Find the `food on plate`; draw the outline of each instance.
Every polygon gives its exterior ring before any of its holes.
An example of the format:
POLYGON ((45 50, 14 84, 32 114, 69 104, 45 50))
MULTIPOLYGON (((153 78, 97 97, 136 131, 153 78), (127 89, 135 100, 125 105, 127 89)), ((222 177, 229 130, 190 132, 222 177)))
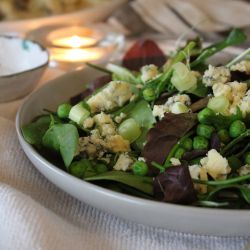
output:
POLYGON ((94 6, 108 0, 51 0, 0 0, 0 20, 10 20, 21 19, 34 18, 52 15, 55 14, 61 14, 79 10, 80 9, 94 6))
POLYGON ((106 74, 94 80, 83 92, 59 105, 56 111, 48 111, 21 128, 26 141, 34 146, 40 153, 59 167, 76 177, 119 192, 164 202, 207 207, 240 208, 249 208, 250 198, 250 62, 247 58, 248 49, 227 63, 212 65, 207 62, 210 57, 230 46, 238 45, 246 40, 246 36, 238 29, 233 29, 226 39, 204 48, 197 38, 188 42, 166 57, 162 51, 154 42, 149 40, 139 41, 124 55, 122 66, 110 63, 104 68, 96 65, 88 64, 106 74))

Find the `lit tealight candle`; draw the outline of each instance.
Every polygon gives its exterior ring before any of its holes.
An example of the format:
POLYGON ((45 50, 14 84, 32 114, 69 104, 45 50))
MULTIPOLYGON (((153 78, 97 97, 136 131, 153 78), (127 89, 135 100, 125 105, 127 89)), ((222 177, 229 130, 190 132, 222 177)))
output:
POLYGON ((96 44, 96 39, 92 37, 83 37, 76 35, 75 35, 68 37, 64 37, 53 40, 52 43, 53 45, 62 47, 75 48, 88 47, 93 45, 96 44))
POLYGON ((47 40, 49 41, 51 54, 51 60, 74 63, 84 62, 89 61, 95 61, 103 57, 104 53, 103 49, 98 47, 97 45, 101 38, 102 38, 102 34, 96 31, 89 28, 83 27, 66 27, 57 29, 53 31, 48 35, 47 40))
POLYGON ((95 61, 103 57, 104 55, 104 51, 97 48, 81 49, 77 49, 71 48, 73 49, 66 49, 54 48, 52 49, 51 50, 51 60, 55 60, 58 61, 76 63, 90 61, 95 61))

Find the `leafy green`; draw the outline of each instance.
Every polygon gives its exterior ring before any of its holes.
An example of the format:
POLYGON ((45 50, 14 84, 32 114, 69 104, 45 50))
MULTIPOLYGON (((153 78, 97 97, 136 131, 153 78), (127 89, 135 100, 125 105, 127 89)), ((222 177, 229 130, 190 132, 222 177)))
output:
POLYGON ((224 155, 234 146, 240 142, 245 139, 245 138, 250 136, 250 129, 247 130, 242 134, 238 137, 233 140, 229 143, 221 150, 221 154, 224 155))
POLYGON ((152 187, 153 177, 137 176, 131 173, 119 171, 111 171, 105 173, 85 178, 84 180, 89 181, 100 181, 105 180, 119 182, 134 188, 147 194, 152 195, 153 193, 153 185, 152 187))
POLYGON ((250 180, 250 174, 242 176, 241 176, 228 179, 224 180, 212 180, 206 181, 195 179, 193 179, 194 184, 195 183, 204 184, 212 186, 226 185, 235 184, 248 180, 250 180))
POLYGON ((43 145, 56 151, 60 152, 66 167, 68 167, 72 161, 76 152, 77 152, 79 135, 77 129, 74 125, 70 124, 56 124, 49 128, 49 129, 45 134, 43 138, 43 145))
POLYGON ((125 81, 129 83, 137 83, 137 79, 133 74, 133 73, 126 68, 124 67, 109 63, 107 66, 107 69, 111 72, 113 73, 113 80, 120 80, 125 81))
POLYGON ((22 133, 25 140, 32 145, 34 145, 38 147, 40 147, 42 143, 42 139, 45 133, 48 129, 50 125, 51 121, 51 119, 50 115, 42 115, 44 116, 37 117, 37 119, 31 123, 22 127, 22 133))
POLYGON ((194 95, 203 98, 201 97, 206 97, 208 94, 208 88, 200 81, 199 83, 198 81, 197 87, 193 90, 188 90, 187 92, 194 95))
POLYGON ((214 44, 208 47, 203 49, 201 53, 191 64, 191 68, 192 68, 203 62, 210 57, 227 47, 240 44, 246 40, 246 36, 240 29, 236 28, 229 33, 228 37, 224 40, 214 44))

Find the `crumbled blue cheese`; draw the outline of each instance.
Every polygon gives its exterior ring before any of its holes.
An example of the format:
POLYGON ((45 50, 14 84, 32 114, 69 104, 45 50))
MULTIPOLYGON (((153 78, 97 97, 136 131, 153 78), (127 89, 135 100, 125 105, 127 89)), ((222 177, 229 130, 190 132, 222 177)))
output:
POLYGON ((229 81, 231 77, 230 70, 227 68, 223 66, 219 67, 215 67, 211 65, 209 65, 208 69, 204 72, 203 79, 203 84, 206 86, 212 86, 219 83, 223 84, 229 81))
POLYGON ((230 104, 230 106, 228 112, 230 114, 232 114, 236 112, 236 108, 241 105, 242 100, 246 93, 247 89, 247 84, 245 83, 235 81, 233 82, 228 82, 224 84, 220 83, 217 83, 212 86, 214 96, 225 96, 228 100, 230 104))
POLYGON ((244 60, 240 62, 231 66, 230 69, 232 71, 236 71, 245 72, 246 74, 250 74, 250 61, 248 60, 244 60))
POLYGON ((246 164, 247 165, 242 166, 237 170, 240 176, 242 176, 250 174, 250 165, 246 164))
POLYGON ((165 113, 170 112, 169 106, 168 108, 166 105, 154 105, 152 113, 154 117, 159 117, 157 118, 161 119, 163 118, 165 113))
POLYGON ((157 66, 153 64, 149 64, 151 65, 146 65, 141 68, 141 79, 143 83, 144 81, 144 83, 148 81, 157 77, 159 73, 158 70, 157 66))
POLYGON ((89 117, 85 119, 83 123, 83 128, 88 129, 92 128, 94 126, 94 122, 95 123, 93 118, 89 117))
POLYGON ((129 152, 130 150, 130 145, 129 141, 123 138, 122 136, 118 135, 114 135, 106 138, 107 145, 109 150, 110 151, 114 153, 121 152, 129 152))
MULTIPOLYGON (((208 180, 207 171, 205 168, 200 166, 201 165, 196 164, 194 165, 189 166, 189 170, 191 178, 193 179, 208 180)), ((203 194, 207 193, 207 185, 201 184, 195 184, 194 187, 198 192, 203 194)))
POLYGON ((114 108, 123 106, 127 101, 129 101, 132 95, 131 87, 129 83, 122 81, 111 81, 108 85, 107 87, 106 87, 98 93, 90 98, 87 102, 87 103, 90 107, 92 113, 95 113, 103 111, 108 111, 114 109, 114 108))
POLYGON ((250 113, 250 91, 249 89, 244 97, 243 97, 239 106, 241 111, 244 116, 248 113, 250 113))
POLYGON ((173 157, 169 159, 171 160, 170 161, 173 166, 177 166, 182 164, 181 163, 179 159, 173 157))
POLYGON ((228 163, 227 159, 220 155, 215 149, 208 150, 207 157, 202 158, 200 162, 203 168, 205 168, 207 172, 213 179, 218 180, 222 180, 227 178, 227 174, 230 173, 231 169, 228 163))
POLYGON ((121 123, 127 116, 125 113, 121 112, 119 115, 114 118, 115 122, 117 123, 121 123))
POLYGON ((174 103, 179 102, 187 106, 190 106, 191 105, 191 101, 190 97, 186 94, 179 94, 175 95, 171 97, 170 96, 165 104, 167 106, 171 107, 174 103))
POLYGON ((199 179, 200 172, 201 166, 197 164, 193 164, 195 165, 190 165, 189 168, 190 175, 192 179, 199 179))
POLYGON ((133 164, 133 160, 127 153, 123 153, 121 154, 120 154, 118 159, 114 166, 113 165, 113 169, 120 171, 125 171, 129 170, 132 164, 133 164))
POLYGON ((154 105, 153 110, 153 116, 157 117, 160 119, 162 119, 163 118, 165 113, 170 112, 175 114, 186 113, 190 111, 191 110, 187 107, 191 105, 191 100, 189 96, 185 94, 178 94, 168 98, 167 102, 163 105, 154 105))
POLYGON ((85 155, 89 158, 92 159, 98 159, 102 158, 107 151, 107 144, 98 134, 94 134, 86 137, 80 137, 79 140, 79 150, 80 154, 85 155))
POLYGON ((115 135, 116 133, 116 127, 110 115, 102 112, 101 113, 94 116, 93 118, 95 122, 96 123, 101 135, 104 136, 115 135))

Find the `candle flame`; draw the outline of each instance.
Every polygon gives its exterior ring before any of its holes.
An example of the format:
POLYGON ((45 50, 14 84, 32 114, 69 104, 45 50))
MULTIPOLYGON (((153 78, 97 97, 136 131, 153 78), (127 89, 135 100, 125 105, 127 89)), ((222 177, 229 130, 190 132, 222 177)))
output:
POLYGON ((64 47, 72 48, 76 49, 79 48, 93 45, 96 43, 96 39, 91 37, 83 36, 74 35, 69 37, 64 37, 56 39, 53 41, 52 42, 54 45, 64 47))

